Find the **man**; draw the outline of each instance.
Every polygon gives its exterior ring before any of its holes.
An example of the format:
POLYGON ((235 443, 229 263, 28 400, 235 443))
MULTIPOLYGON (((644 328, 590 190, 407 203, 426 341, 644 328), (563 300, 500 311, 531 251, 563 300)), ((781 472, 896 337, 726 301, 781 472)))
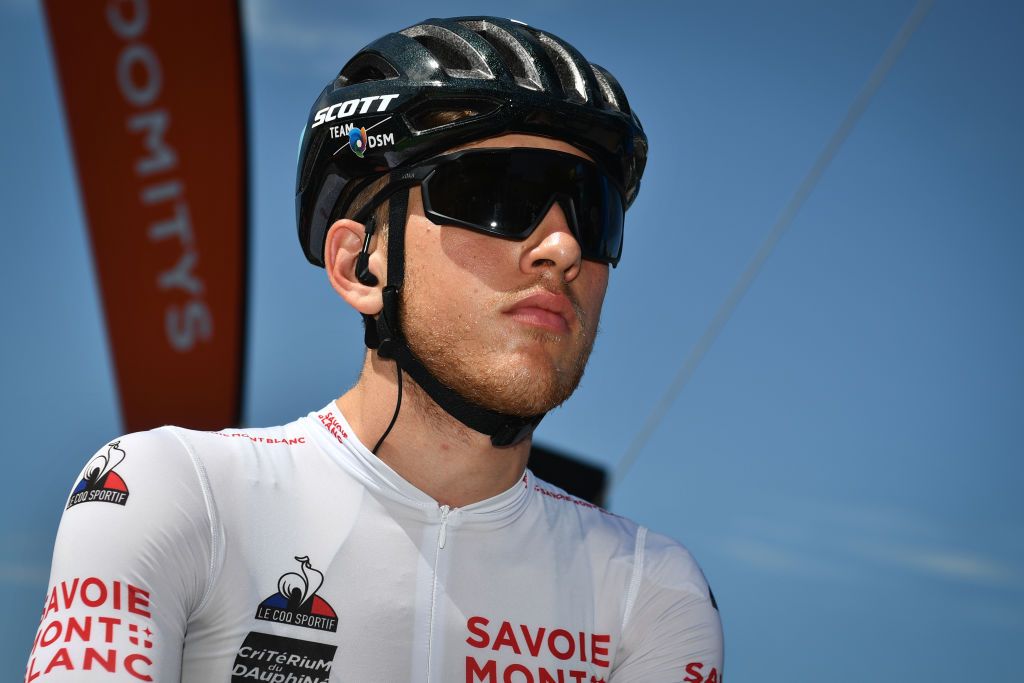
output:
POLYGON ((623 215, 637 192, 646 157, 646 137, 616 80, 555 36, 506 19, 474 17, 428 21, 382 38, 357 53, 315 103, 301 141, 296 200, 301 245, 344 301, 365 317, 368 351, 357 385, 323 409, 282 427, 204 433, 170 427, 125 436, 104 446, 84 470, 68 501, 55 549, 51 585, 28 666, 27 681, 407 681, 521 683, 721 682, 722 634, 716 606, 701 572, 683 546, 553 488, 526 471, 532 429, 576 388, 593 342, 610 269, 621 256, 623 215))

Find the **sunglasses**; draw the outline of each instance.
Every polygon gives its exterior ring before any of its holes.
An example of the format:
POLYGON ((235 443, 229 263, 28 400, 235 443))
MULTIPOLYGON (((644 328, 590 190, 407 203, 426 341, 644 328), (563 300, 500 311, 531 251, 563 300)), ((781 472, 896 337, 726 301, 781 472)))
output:
POLYGON ((623 196, 612 180, 591 161, 572 154, 541 148, 489 148, 464 150, 439 156, 393 174, 394 180, 355 216, 355 221, 364 222, 376 206, 402 188, 420 184, 425 215, 434 223, 457 226, 512 240, 524 240, 532 234, 556 202, 563 210, 569 227, 581 248, 583 258, 616 265, 621 257, 625 207, 623 196))

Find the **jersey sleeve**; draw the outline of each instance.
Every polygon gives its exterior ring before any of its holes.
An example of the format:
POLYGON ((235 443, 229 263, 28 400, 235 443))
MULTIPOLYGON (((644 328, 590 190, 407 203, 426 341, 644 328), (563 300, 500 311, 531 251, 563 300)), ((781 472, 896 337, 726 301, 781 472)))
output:
POLYGON ((197 461, 169 427, 156 430, 128 435, 104 445, 87 463, 67 499, 55 544, 49 585, 26 671, 25 683, 112 683, 144 681, 179 682, 185 629, 190 615, 201 606, 213 571, 215 526, 207 488, 197 461))
POLYGON ((643 536, 637 544, 644 549, 638 554, 633 586, 627 604, 623 635, 624 656, 613 669, 609 683, 722 683, 723 635, 719 613, 712 594, 699 567, 684 547, 664 536, 642 532, 643 536))

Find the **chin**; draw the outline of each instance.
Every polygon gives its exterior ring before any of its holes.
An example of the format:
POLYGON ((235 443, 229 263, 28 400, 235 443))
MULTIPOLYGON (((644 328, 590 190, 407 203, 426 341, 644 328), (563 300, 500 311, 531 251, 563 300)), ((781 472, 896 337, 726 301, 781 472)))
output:
POLYGON ((431 371, 443 382, 465 398, 489 410, 524 417, 545 413, 562 404, 572 395, 581 380, 588 353, 560 368, 547 354, 529 353, 516 353, 506 357, 481 359, 477 362, 464 362, 454 366, 434 367, 433 361, 425 361, 431 371))
POLYGON ((489 410, 524 417, 545 413, 565 402, 573 393, 581 380, 595 337, 581 333, 573 335, 555 335, 545 331, 518 327, 519 334, 503 328, 487 330, 483 335, 477 325, 464 323, 459 327, 449 324, 439 324, 429 317, 416 315, 407 301, 403 313, 407 342, 411 351, 437 379, 466 399, 489 410))

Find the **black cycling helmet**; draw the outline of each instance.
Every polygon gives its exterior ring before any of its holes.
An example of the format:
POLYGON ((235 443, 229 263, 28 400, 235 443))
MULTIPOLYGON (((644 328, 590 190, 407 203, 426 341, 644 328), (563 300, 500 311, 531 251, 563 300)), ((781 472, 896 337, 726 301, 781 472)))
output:
POLYGON ((332 221, 344 215, 359 190, 391 170, 416 163, 464 143, 508 132, 537 134, 569 142, 589 154, 618 187, 628 207, 637 194, 647 155, 647 139, 617 80, 603 68, 587 62, 577 50, 559 37, 513 20, 482 16, 428 20, 376 40, 360 50, 325 88, 312 107, 301 139, 296 186, 296 208, 299 239, 309 262, 322 266, 325 237, 332 221), (464 112, 463 118, 437 126, 432 114, 447 111, 464 112))
MULTIPOLYGON (((360 50, 323 91, 312 108, 300 144, 296 200, 299 238, 308 260, 323 267, 325 237, 333 220, 346 214, 355 196, 376 179, 389 174, 391 181, 361 211, 366 212, 388 198, 387 284, 382 288, 382 311, 375 316, 364 315, 366 346, 396 363, 398 393, 394 417, 372 450, 375 454, 395 423, 401 407, 403 370, 444 410, 470 428, 490 436, 493 446, 510 446, 530 435, 544 415, 510 415, 482 407, 443 384, 412 351, 402 331, 399 300, 404 280, 407 199, 405 169, 462 144, 508 132, 537 134, 569 142, 590 155, 621 193, 624 207, 635 198, 646 161, 647 139, 619 84, 606 70, 589 63, 566 41, 521 23, 493 17, 466 17, 451 19, 432 19, 383 37, 360 50)), ((377 285, 377 278, 366 270, 367 250, 376 224, 372 214, 366 215, 366 237, 356 270, 361 283, 377 285)))

